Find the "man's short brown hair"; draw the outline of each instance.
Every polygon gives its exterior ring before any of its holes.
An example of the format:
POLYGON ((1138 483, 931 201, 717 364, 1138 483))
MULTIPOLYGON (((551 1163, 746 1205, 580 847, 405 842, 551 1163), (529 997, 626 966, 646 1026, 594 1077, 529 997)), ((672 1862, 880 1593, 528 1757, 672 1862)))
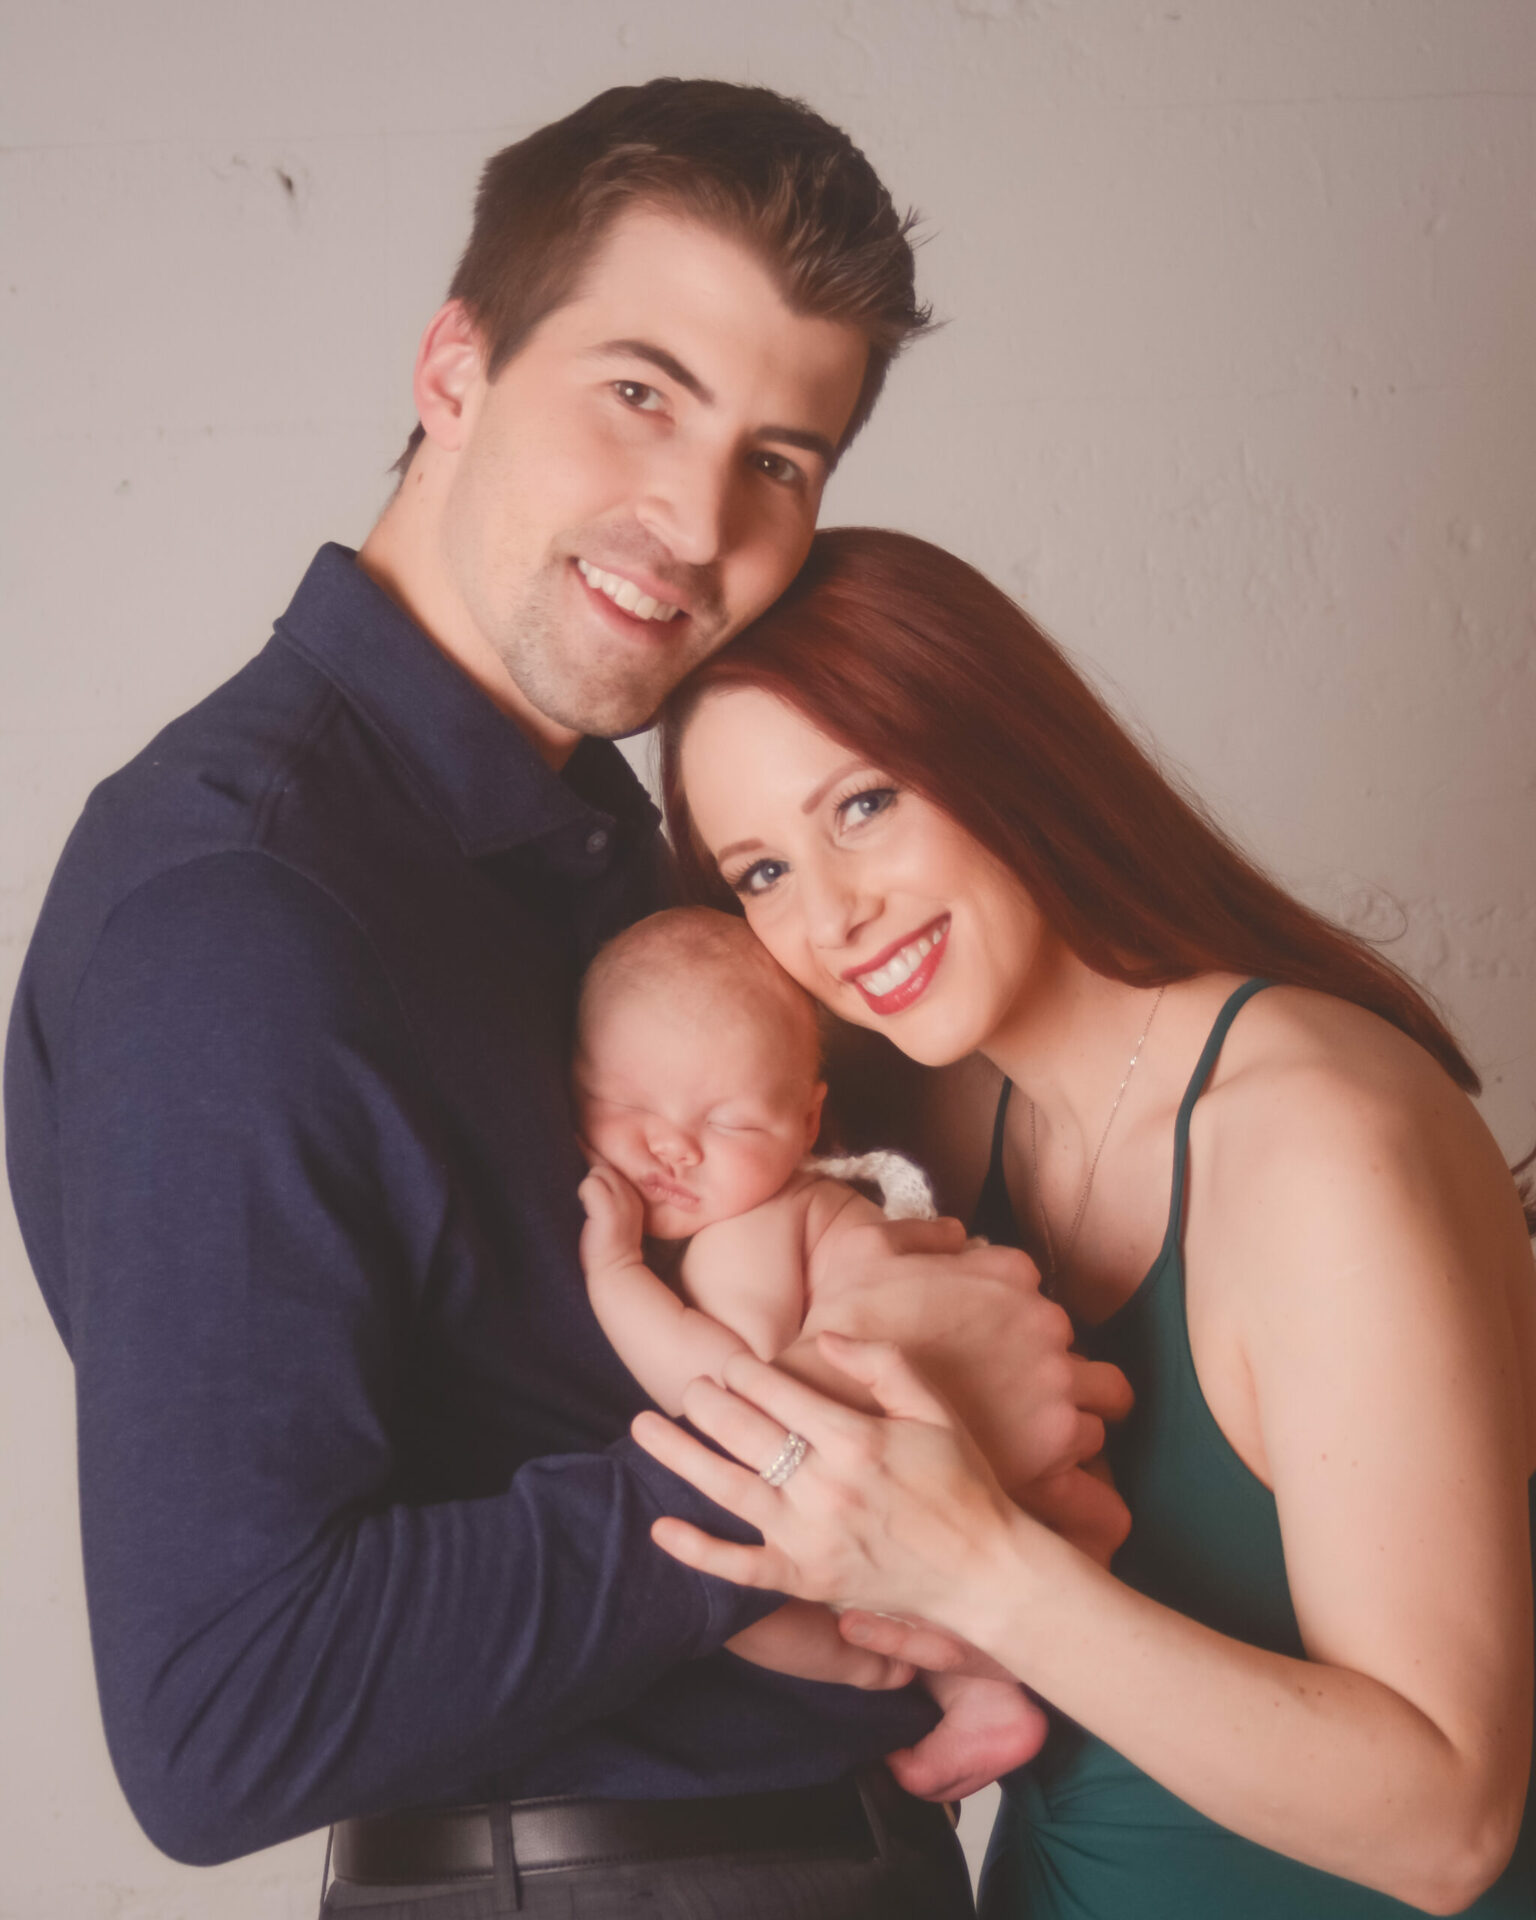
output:
MULTIPOLYGON (((787 305, 796 313, 848 323, 864 332, 870 344, 865 379, 842 441, 845 446, 868 418, 894 355, 929 324, 929 309, 917 303, 910 214, 900 215, 870 164, 848 136, 801 103, 764 88, 710 80, 665 78, 611 89, 493 156, 482 171, 471 235, 448 294, 462 301, 483 337, 488 378, 494 379, 541 320, 573 298, 585 267, 616 217, 632 207, 674 209, 747 244, 775 276, 787 305)), ((398 466, 403 473, 423 434, 419 424, 398 466)))

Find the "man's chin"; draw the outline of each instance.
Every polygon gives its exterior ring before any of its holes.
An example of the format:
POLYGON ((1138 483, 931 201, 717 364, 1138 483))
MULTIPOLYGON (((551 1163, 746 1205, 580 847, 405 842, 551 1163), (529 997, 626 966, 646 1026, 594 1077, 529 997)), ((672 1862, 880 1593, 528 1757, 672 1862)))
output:
POLYGON ((538 701, 540 710, 562 727, 586 736, 615 740, 632 738, 645 732, 651 727, 673 683, 663 687, 627 688, 595 693, 589 686, 567 700, 551 695, 548 702, 538 701))
POLYGON ((660 707, 643 720, 612 729, 592 730, 598 737, 618 741, 637 738, 647 733, 655 724, 660 707))

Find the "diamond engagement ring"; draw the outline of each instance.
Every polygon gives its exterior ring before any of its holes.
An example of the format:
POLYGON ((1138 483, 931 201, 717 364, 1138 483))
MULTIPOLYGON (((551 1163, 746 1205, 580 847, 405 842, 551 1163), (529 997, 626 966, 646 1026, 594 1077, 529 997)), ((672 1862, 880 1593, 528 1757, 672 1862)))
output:
POLYGON ((802 1463, 808 1450, 808 1444, 803 1437, 793 1432, 786 1432, 785 1441, 779 1453, 772 1463, 760 1472, 760 1476, 769 1486, 777 1488, 783 1486, 802 1463))

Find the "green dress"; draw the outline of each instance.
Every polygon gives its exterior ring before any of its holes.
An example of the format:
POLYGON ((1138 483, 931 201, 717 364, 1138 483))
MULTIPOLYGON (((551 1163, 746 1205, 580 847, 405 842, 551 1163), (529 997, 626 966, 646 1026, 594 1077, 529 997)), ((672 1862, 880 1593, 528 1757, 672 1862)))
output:
MULTIPOLYGON (((1226 1443, 1200 1391, 1188 1342, 1181 1237, 1190 1116, 1236 1013, 1267 981, 1249 980, 1222 1007, 1176 1118, 1170 1215, 1162 1247, 1140 1287, 1103 1325, 1081 1331, 1079 1350, 1121 1366, 1136 1392, 1135 1411, 1108 1444, 1115 1480, 1134 1517, 1130 1535, 1113 1566, 1127 1584, 1229 1636, 1290 1656, 1305 1656, 1290 1598, 1275 1500, 1226 1443)), ((978 1912, 986 1920, 1380 1920, 1419 1911, 1364 1887, 1293 1861, 1214 1824, 1076 1724, 1058 1719, 1039 1758, 1003 1782, 1004 1798, 982 1878, 978 1912)), ((1529 1795, 1516 1855, 1496 1884, 1467 1911, 1485 1920, 1536 1916, 1536 1801, 1529 1795)), ((1001 1167, 1002 1124, 1010 1088, 1004 1085, 990 1166, 973 1227, 996 1242, 1019 1243, 1001 1167)))

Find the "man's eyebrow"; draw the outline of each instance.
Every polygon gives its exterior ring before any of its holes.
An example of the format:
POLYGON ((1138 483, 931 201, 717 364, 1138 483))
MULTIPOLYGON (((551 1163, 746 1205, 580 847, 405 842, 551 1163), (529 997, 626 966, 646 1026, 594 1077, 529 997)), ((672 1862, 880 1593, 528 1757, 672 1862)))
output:
MULTIPOLYGON (((714 392, 668 350, 654 343, 636 339, 618 339, 602 343, 592 350, 592 358, 635 358, 657 368, 705 406, 714 406, 716 398, 714 392)), ((813 454, 823 462, 829 471, 837 465, 838 450, 829 437, 811 430, 781 425, 767 425, 755 431, 757 439, 796 448, 813 454)))
POLYGON ((656 367, 706 406, 715 405, 715 395, 703 382, 672 354, 662 347, 642 340, 620 339, 603 343, 593 350, 593 357, 622 357, 638 359, 656 367))
POLYGON ((786 426, 770 425, 758 429, 756 437, 762 440, 794 447, 815 454, 825 465, 829 471, 836 466, 838 457, 837 449, 829 438, 816 432, 786 426))

